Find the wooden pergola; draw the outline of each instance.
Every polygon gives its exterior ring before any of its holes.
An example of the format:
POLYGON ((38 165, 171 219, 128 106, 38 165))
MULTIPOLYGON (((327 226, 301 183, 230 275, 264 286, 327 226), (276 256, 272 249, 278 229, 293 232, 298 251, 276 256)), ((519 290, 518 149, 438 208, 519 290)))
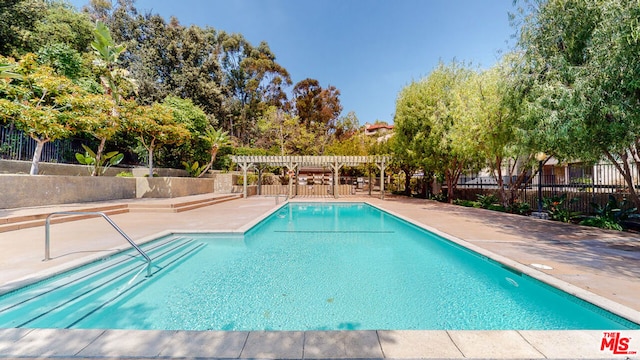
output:
MULTIPOLYGON (((231 160, 239 165, 243 172, 243 196, 247 198, 247 172, 249 168, 256 167, 261 172, 260 165, 279 167, 285 167, 288 171, 291 174, 302 167, 312 166, 330 167, 333 171, 334 198, 338 198, 338 192, 334 190, 338 183, 339 177, 339 170, 344 166, 356 166, 364 164, 374 164, 380 169, 381 199, 384 199, 384 171, 390 160, 390 156, 242 156, 232 155, 231 160)), ((289 175, 289 184, 288 197, 291 197, 292 189, 292 177, 289 175)))

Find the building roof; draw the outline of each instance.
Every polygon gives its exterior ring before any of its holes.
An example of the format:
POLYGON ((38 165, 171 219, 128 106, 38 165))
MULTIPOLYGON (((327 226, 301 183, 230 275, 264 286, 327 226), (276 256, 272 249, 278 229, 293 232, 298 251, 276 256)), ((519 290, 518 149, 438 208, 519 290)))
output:
POLYGON ((394 125, 380 124, 369 124, 364 126, 367 131, 373 131, 379 129, 387 129, 392 130, 394 129, 394 125))

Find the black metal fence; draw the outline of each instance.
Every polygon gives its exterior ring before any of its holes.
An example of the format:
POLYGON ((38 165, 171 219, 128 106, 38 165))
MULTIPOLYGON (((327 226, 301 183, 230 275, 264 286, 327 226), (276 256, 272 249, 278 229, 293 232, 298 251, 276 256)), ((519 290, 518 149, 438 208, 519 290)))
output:
MULTIPOLYGON (((32 160, 36 146, 36 141, 21 131, 9 126, 0 126, 0 158, 10 160, 21 160, 28 161, 32 160)), ((82 146, 83 141, 79 139, 64 139, 45 143, 41 156, 40 161, 45 162, 70 163, 76 163, 75 157, 75 153, 84 153, 82 146)))
MULTIPOLYGON (((538 208, 538 186, 540 185, 543 198, 559 197, 566 194, 565 206, 573 212, 584 214, 591 214, 594 210, 593 203, 603 206, 607 203, 610 195, 614 196, 619 202, 628 198, 629 188, 614 164, 570 164, 568 165, 549 165, 544 167, 542 176, 535 174, 527 176, 518 189, 515 200, 528 203, 534 211, 538 208)), ((466 200, 477 200, 478 195, 498 194, 498 185, 496 179, 491 176, 476 174, 468 174, 459 177, 455 194, 455 199, 466 200)), ((433 189, 430 181, 425 181, 419 176, 413 176, 411 180, 412 193, 416 195, 431 193, 435 195, 439 193, 438 189, 433 189)), ((401 192, 405 190, 403 175, 397 175, 388 188, 393 191, 401 192)), ((640 178, 639 168, 636 164, 632 164, 631 169, 635 185, 640 178)), ((507 176, 503 178, 504 189, 508 191, 510 183, 515 183, 515 178, 511 179, 507 176)), ((636 191, 640 191, 640 187, 636 185, 636 191)), ((446 186, 441 190, 446 194, 446 186)))

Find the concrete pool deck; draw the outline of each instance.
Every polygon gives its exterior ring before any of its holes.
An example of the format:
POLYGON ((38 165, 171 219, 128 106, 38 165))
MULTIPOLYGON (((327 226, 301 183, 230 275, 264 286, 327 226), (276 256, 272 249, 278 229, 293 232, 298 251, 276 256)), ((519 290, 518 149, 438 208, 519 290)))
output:
MULTIPOLYGON (((224 358, 297 359, 345 358, 408 359, 423 358, 604 359, 640 359, 640 330, 620 331, 621 337, 630 338, 627 349, 615 349, 636 353, 616 354, 610 349, 600 350, 605 331, 387 331, 222 332, 99 330, 0 329, 0 358, 224 358)), ((640 319, 640 240, 637 234, 614 232, 448 205, 430 201, 391 197, 384 201, 369 197, 339 199, 343 201, 365 201, 413 222, 437 231, 476 250, 493 254, 510 265, 553 281, 568 282, 569 290, 587 296, 635 319, 640 319), (541 270, 530 265, 543 264, 553 269, 541 270)), ((98 258, 114 248, 125 248, 126 243, 103 219, 96 218, 51 225, 51 261, 44 262, 44 226, 0 233, 0 291, 4 291, 37 277, 58 272, 91 258, 98 258)), ((175 231, 236 231, 244 229, 275 208, 277 199, 271 197, 251 197, 179 213, 127 213, 110 216, 134 241, 148 241, 160 234, 175 231)), ((34 213, 84 209, 87 203, 43 208, 0 210, 0 218, 34 213)), ((331 201, 327 199, 306 198, 293 201, 331 201)))

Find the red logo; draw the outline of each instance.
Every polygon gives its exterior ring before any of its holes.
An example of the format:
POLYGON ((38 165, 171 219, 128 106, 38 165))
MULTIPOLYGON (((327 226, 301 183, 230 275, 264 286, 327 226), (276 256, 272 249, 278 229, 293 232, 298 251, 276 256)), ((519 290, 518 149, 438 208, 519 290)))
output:
POLYGON ((622 337, 620 332, 605 332, 602 341, 600 350, 603 351, 607 349, 613 352, 613 354, 618 354, 631 355, 636 354, 636 351, 629 350, 629 343, 631 339, 630 337, 622 337))

